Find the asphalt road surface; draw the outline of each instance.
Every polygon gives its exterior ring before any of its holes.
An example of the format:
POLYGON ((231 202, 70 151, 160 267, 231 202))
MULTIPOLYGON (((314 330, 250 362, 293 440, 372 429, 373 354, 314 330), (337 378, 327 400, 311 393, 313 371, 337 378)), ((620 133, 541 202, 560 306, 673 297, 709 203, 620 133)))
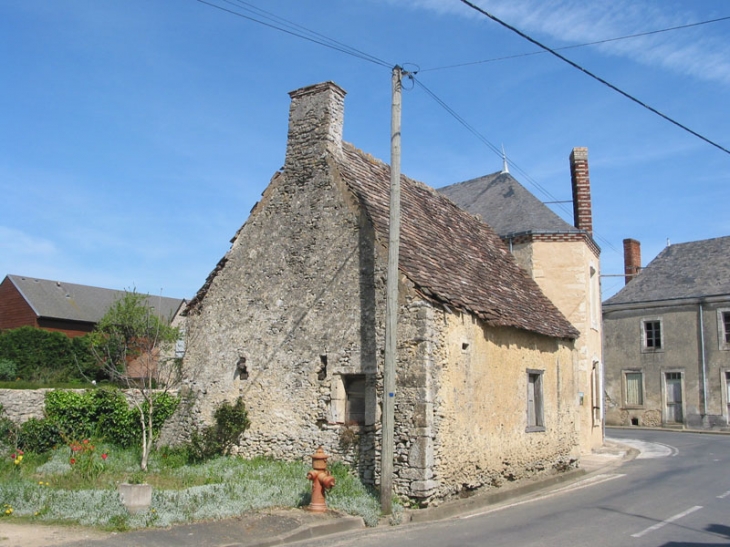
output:
POLYGON ((525 546, 568 547, 573 546, 610 547, 695 547, 711 545, 730 545, 730 436, 666 431, 609 430, 606 436, 640 449, 642 454, 634 460, 607 472, 588 476, 568 486, 563 485, 536 498, 511 501, 501 506, 443 521, 369 530, 297 544, 302 547, 358 546, 467 547, 471 546, 508 547, 525 546))

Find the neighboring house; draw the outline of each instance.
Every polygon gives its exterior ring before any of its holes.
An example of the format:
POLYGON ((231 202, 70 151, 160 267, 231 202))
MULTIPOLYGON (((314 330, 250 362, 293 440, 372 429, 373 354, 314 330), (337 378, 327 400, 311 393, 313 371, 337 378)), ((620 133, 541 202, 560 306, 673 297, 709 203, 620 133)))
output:
MULTIPOLYGON (((365 482, 379 483, 380 436, 390 167, 342 140, 345 91, 329 81, 292 92, 286 158, 223 257, 187 309, 187 345, 184 363, 187 385, 198 398, 197 415, 206 423, 221 403, 243 396, 252 424, 234 451, 245 456, 263 455, 300 460, 308 458, 319 445, 336 458, 352 464, 365 482)), ((427 505, 432 499, 570 467, 580 455, 574 342, 580 334, 517 263, 495 232, 486 224, 423 184, 402 176, 397 368, 395 400, 395 491, 427 505)))
POLYGON ((730 383, 730 237, 717 238, 667 246, 645 269, 641 269, 640 246, 638 241, 631 239, 624 240, 626 287, 603 303, 606 379, 606 424, 613 425, 660 426, 698 428, 725 428, 730 417, 728 396, 730 383))
POLYGON ((575 226, 568 224, 533 195, 509 173, 506 162, 501 172, 444 187, 437 190, 464 209, 478 216, 493 228, 508 247, 518 262, 537 283, 545 294, 581 334, 575 343, 576 357, 576 399, 572 404, 577 405, 580 416, 579 427, 580 445, 586 453, 603 444, 603 370, 600 283, 600 250, 593 238, 588 152, 586 148, 574 148, 570 156, 570 165, 575 226))
MULTIPOLYGON (((50 331, 62 332, 71 337, 80 336, 92 331, 97 323, 106 313, 113 303, 123 297, 123 291, 15 275, 7 275, 0 285, 0 330, 14 329, 23 326, 30 326, 50 331)), ((151 308, 157 310, 159 316, 167 321, 171 320, 183 305, 184 300, 165 297, 149 296, 148 301, 151 308)))

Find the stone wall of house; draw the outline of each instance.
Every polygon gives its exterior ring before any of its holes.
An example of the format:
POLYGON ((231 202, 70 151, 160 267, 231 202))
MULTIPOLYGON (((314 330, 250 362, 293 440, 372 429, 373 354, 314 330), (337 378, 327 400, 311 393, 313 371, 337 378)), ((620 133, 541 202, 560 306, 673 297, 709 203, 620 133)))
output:
POLYGON ((187 384, 198 400, 194 415, 199 423, 209 423, 215 409, 224 401, 244 397, 251 424, 236 452, 244 456, 265 455, 288 459, 307 459, 319 446, 356 466, 364 479, 373 481, 375 456, 374 435, 380 421, 374 392, 378 377, 378 324, 382 324, 384 275, 376 264, 376 245, 371 228, 334 170, 316 154, 307 154, 311 161, 323 163, 307 171, 318 173, 305 182, 286 175, 277 175, 234 241, 223 266, 209 284, 205 298, 187 317, 187 350, 184 362, 187 384), (348 375, 365 375, 368 390, 365 426, 350 427, 342 414, 343 391, 348 375))
POLYGON ((604 314, 606 361, 606 423, 610 425, 658 427, 664 425, 703 429, 727 429, 730 422, 730 409, 728 402, 730 363, 730 346, 724 343, 720 312, 730 309, 728 300, 668 302, 663 305, 644 308, 611 309, 604 314), (662 348, 652 349, 645 347, 641 324, 647 321, 660 321, 662 348), (667 374, 679 375, 681 394, 679 408, 671 413, 667 398, 667 374), (627 395, 626 374, 641 374, 641 402, 629 401, 627 395), (700 305, 703 309, 700 322, 700 305))
POLYGON ((435 477, 439 482, 438 496, 443 497, 484 487, 499 486, 506 482, 544 473, 554 473, 576 464, 580 453, 574 403, 575 384, 572 343, 548 338, 515 329, 486 327, 468 314, 443 313, 438 322, 446 325, 441 334, 435 359, 433 384, 437 386, 434 409, 436 431, 433 457, 435 477), (542 372, 542 399, 544 431, 527 431, 527 390, 528 370, 542 372))
POLYGON ((518 262, 538 284, 542 290, 581 334, 575 342, 576 362, 575 378, 576 384, 573 405, 580 418, 576 424, 579 432, 579 441, 582 452, 589 453, 603 444, 603 389, 602 385, 603 365, 602 330, 600 288, 600 262, 597 249, 581 238, 570 241, 532 241, 513 245, 513 253, 518 262))

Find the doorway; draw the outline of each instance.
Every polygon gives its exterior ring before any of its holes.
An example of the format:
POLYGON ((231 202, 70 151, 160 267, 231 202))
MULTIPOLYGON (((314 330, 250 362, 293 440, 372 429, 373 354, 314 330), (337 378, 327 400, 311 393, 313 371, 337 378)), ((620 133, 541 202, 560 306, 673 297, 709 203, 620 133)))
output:
POLYGON ((665 377, 666 422, 671 423, 683 423, 682 398, 682 372, 666 372, 665 377))

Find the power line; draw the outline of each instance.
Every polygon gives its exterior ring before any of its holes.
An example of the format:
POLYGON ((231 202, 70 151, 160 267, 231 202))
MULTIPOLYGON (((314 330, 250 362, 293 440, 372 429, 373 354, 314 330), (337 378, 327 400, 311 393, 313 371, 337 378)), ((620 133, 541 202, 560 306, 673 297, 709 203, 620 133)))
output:
POLYGON ((267 22, 250 15, 204 0, 197 0, 198 2, 242 18, 282 32, 320 45, 387 68, 392 68, 393 64, 356 49, 289 21, 241 0, 235 2, 231 0, 222 0, 226 3, 249 12, 258 12, 260 16, 272 22, 267 22))
MULTIPOLYGON (((503 152, 496 146, 492 143, 444 101, 412 74, 405 74, 449 114, 498 156, 503 158, 503 152)), ((571 211, 563 205, 563 201, 559 200, 511 159, 507 158, 510 164, 521 176, 552 201, 566 214, 570 217, 571 211)), ((615 252, 619 253, 618 249, 607 239, 594 232, 594 237, 604 243, 615 252)))
MULTIPOLYGON (((715 19, 651 31, 600 40, 598 41, 553 48, 556 51, 585 47, 651 35, 694 27, 722 21, 730 20, 730 16, 715 19)), ((434 71, 475 65, 536 55, 547 53, 545 50, 536 51, 519 54, 463 63, 431 68, 421 70, 420 72, 434 71)))
MULTIPOLYGON (((201 3, 225 12, 314 43, 390 69, 392 65, 378 58, 319 33, 280 17, 272 13, 257 7, 243 0, 222 0, 225 2, 269 20, 271 24, 246 14, 203 0, 196 0, 201 3)), ((502 158, 502 152, 477 130, 447 104, 415 77, 415 72, 403 72, 409 78, 420 87, 436 102, 476 137, 496 154, 502 158)), ((510 164, 529 182, 553 201, 558 201, 551 193, 534 179, 518 165, 510 159, 510 164)), ((618 252, 609 241, 596 235, 597 239, 604 241, 609 247, 618 252)), ((557 206, 570 216, 570 211, 559 202, 557 206)))
POLYGON ((632 101, 678 127, 726 153, 730 155, 730 150, 700 134, 645 103, 591 72, 552 49, 505 22, 488 12, 477 6, 468 0, 461 0, 462 3, 479 12, 508 29, 516 33, 525 39, 565 62, 632 101))

